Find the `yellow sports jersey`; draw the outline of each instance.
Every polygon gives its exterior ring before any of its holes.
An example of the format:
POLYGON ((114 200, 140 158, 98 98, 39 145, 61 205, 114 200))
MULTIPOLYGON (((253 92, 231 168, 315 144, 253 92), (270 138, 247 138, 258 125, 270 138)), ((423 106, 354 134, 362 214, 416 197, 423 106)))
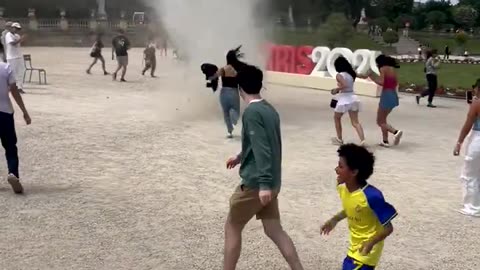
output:
POLYGON ((359 253, 363 243, 372 239, 377 234, 384 230, 384 226, 390 223, 392 219, 396 217, 397 213, 393 206, 384 201, 383 193, 373 186, 367 184, 364 188, 350 193, 346 186, 343 184, 337 187, 343 206, 345 212, 347 217, 350 234, 350 244, 348 256, 360 262, 370 266, 376 266, 380 259, 384 245, 383 241, 374 246, 370 254, 363 256, 359 253))

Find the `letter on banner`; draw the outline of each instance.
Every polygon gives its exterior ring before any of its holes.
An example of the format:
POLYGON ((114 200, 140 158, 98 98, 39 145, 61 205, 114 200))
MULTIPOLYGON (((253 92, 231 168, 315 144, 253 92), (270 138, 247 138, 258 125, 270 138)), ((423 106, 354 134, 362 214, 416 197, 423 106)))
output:
POLYGON ((346 48, 336 48, 332 50, 328 56, 327 61, 327 66, 328 74, 332 77, 336 77, 337 73, 337 72, 334 66, 334 63, 337 58, 341 56, 345 57, 351 64, 353 57, 353 53, 350 49, 346 48))
POLYGON ((353 54, 352 63, 353 66, 356 70, 357 74, 365 74, 369 72, 371 63, 370 59, 371 55, 370 51, 365 49, 358 49, 360 50, 356 50, 353 54))
POLYGON ((314 48, 311 46, 302 46, 297 48, 296 53, 296 59, 295 63, 296 67, 295 73, 307 75, 311 73, 314 67, 314 64, 309 56, 311 55, 314 48))
POLYGON ((277 45, 270 44, 266 44, 265 49, 266 47, 267 59, 266 70, 271 71, 276 71, 275 68, 275 58, 277 45))
POLYGON ((330 52, 330 48, 326 47, 316 47, 312 52, 311 58, 314 64, 315 62, 316 64, 314 68, 311 73, 311 75, 323 77, 327 74, 326 69, 327 71, 327 57, 329 56, 330 52))
POLYGON ((282 72, 293 73, 295 70, 295 47, 291 46, 279 46, 276 51, 275 56, 275 71, 282 72))

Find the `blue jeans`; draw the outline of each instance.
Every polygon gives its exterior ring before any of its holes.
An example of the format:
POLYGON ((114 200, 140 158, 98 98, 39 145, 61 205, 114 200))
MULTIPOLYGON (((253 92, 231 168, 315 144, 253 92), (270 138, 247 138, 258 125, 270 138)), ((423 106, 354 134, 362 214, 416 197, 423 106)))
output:
POLYGON ((19 177, 19 163, 17 145, 16 147, 17 139, 15 129, 14 118, 13 114, 5 113, 0 111, 0 137, 1 143, 5 151, 7 162, 9 174, 13 174, 17 177, 19 177))
POLYGON ((234 128, 232 127, 237 124, 239 118, 240 112, 240 98, 238 89, 234 88, 226 87, 222 87, 220 94, 220 101, 222 108, 224 117, 225 125, 226 123, 228 133, 232 133, 234 128))

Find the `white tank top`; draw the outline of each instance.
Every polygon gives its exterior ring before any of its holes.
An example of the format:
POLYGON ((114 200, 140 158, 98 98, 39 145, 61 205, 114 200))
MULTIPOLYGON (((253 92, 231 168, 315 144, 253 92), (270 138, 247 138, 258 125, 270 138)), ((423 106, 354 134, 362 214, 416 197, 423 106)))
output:
POLYGON ((354 81, 353 77, 349 74, 345 72, 340 73, 340 74, 344 79, 346 82, 346 88, 342 89, 341 93, 354 93, 354 88, 353 90, 354 85, 354 81))

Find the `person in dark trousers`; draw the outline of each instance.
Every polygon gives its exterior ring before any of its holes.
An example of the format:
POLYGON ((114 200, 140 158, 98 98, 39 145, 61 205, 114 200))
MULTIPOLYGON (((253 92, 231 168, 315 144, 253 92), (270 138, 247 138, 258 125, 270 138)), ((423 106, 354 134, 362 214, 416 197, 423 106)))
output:
POLYGON ((112 61, 114 58, 114 52, 117 59, 118 65, 117 69, 113 74, 113 80, 116 80, 118 71, 122 70, 122 73, 120 81, 122 82, 126 82, 125 77, 127 71, 128 61, 128 51, 130 48, 130 41, 125 35, 124 31, 121 28, 118 32, 118 35, 113 38, 112 43, 112 61))
POLYGON ((439 66, 439 61, 435 59, 436 54, 436 50, 429 50, 426 54, 427 62, 426 60, 425 69, 426 77, 428 85, 428 88, 420 94, 421 95, 416 96, 416 101, 418 105, 422 97, 428 96, 428 107, 433 108, 437 106, 433 105, 433 101, 438 85, 437 70, 439 66))
POLYGON ((444 60, 449 60, 449 57, 451 53, 448 44, 446 47, 445 45, 444 60))
POLYGON ((14 119, 14 111, 12 103, 9 96, 10 93, 23 113, 24 118, 27 125, 31 125, 31 119, 26 109, 15 80, 14 72, 10 65, 6 63, 0 62, 0 137, 1 143, 5 151, 8 169, 8 175, 7 179, 13 190, 17 194, 23 193, 23 188, 20 182, 18 150, 16 145, 17 141, 14 119))
POLYGON ((104 45, 102 41, 102 34, 98 34, 96 38, 96 40, 92 47, 90 54, 90 56, 94 59, 92 63, 89 67, 86 72, 87 74, 91 74, 91 70, 94 65, 100 60, 102 64, 102 68, 105 76, 109 74, 106 70, 105 64, 105 60, 102 54, 102 50, 104 47, 104 45))
POLYGON ((157 60, 156 59, 156 47, 154 42, 151 42, 144 51, 145 68, 143 69, 142 74, 143 76, 150 68, 151 72, 151 77, 154 78, 156 77, 155 74, 157 60))
POLYGON ((288 234, 281 225, 278 197, 281 188, 282 146, 280 120, 279 114, 273 106, 261 97, 260 92, 263 86, 263 72, 256 67, 247 65, 238 70, 237 78, 241 97, 248 104, 242 118, 242 148, 241 153, 229 159, 226 165, 228 169, 232 169, 240 165, 239 173, 241 178, 241 182, 232 195, 230 201, 230 207, 225 226, 224 259, 224 270, 235 270, 241 253, 242 239, 242 232, 248 222, 256 216, 256 220, 261 220, 265 233, 275 244, 292 270, 304 270, 294 244, 288 234))

